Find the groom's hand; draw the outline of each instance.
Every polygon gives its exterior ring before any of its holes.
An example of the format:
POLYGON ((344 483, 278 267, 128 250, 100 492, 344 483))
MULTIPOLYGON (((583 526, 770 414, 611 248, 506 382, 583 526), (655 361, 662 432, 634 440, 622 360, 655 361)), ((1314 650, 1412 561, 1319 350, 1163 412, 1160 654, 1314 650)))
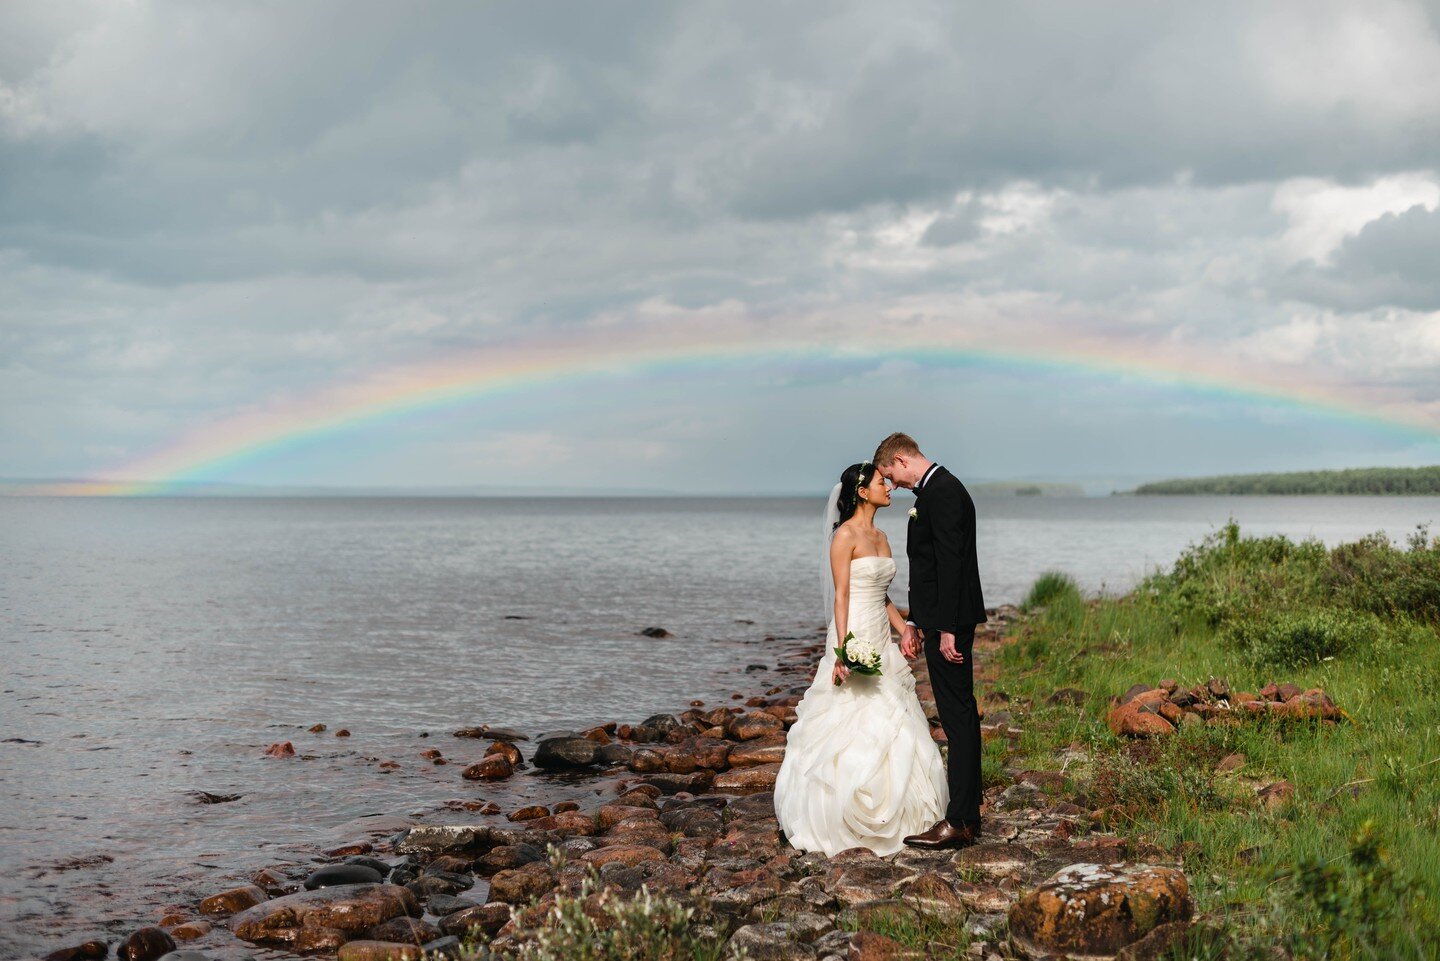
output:
POLYGON ((954 633, 941 631, 940 636, 940 653, 946 660, 956 664, 964 664, 964 655, 956 649, 956 638, 954 633))
POLYGON ((915 626, 907 623, 902 630, 900 642, 900 648, 903 656, 908 660, 912 660, 919 656, 921 649, 921 644, 918 632, 915 626))

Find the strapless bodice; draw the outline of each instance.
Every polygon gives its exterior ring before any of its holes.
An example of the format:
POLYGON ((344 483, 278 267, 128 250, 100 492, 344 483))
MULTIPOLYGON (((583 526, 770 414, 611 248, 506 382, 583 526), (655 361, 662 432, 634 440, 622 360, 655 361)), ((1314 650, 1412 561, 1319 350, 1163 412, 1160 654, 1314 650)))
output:
POLYGON ((896 573, 896 566, 894 558, 875 555, 851 560, 850 586, 851 607, 871 605, 884 598, 896 573))

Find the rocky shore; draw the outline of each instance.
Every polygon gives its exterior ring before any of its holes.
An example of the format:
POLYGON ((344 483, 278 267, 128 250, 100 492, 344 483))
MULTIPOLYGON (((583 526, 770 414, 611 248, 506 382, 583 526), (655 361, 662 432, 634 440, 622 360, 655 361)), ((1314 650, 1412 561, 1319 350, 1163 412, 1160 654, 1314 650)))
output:
MULTIPOLYGON (((823 650, 823 638, 796 642, 773 671, 760 664, 749 676, 768 680, 764 688, 717 707, 695 702, 682 712, 531 739, 521 732, 483 726, 457 730, 455 745, 427 748, 427 760, 445 765, 448 753, 470 758, 455 777, 480 784, 522 776, 534 768, 595 784, 594 803, 567 800, 502 811, 495 803, 466 797, 446 806, 475 814, 468 824, 399 824, 385 817, 302 872, 288 865, 262 870, 246 883, 171 911, 112 947, 126 961, 188 961, 297 954, 363 961, 457 955, 466 936, 480 931, 497 953, 514 948, 561 898, 599 898, 587 878, 614 897, 648 890, 692 907, 697 931, 752 959, 906 958, 927 956, 1153 958, 1191 925, 1192 905, 1187 880, 1174 856, 1109 835, 1058 771, 1007 768, 986 787, 982 843, 957 851, 906 851, 882 859, 860 848, 829 857, 792 850, 777 829, 771 795, 797 705, 823 650), (905 927, 954 932, 954 939, 917 947, 890 936, 905 927)), ((977 636, 976 653, 986 739, 1019 739, 1007 696, 986 683, 987 663, 1019 612, 1002 607, 977 636)), ((1135 691, 1115 710, 1162 722, 1177 703, 1174 688, 1160 696, 1135 691)), ((49 961, 105 958, 113 945, 95 941, 52 952, 49 961)), ((937 740, 943 742, 923 660, 916 662, 917 689, 937 740)), ((284 741, 269 752, 282 759, 295 751, 284 741)))

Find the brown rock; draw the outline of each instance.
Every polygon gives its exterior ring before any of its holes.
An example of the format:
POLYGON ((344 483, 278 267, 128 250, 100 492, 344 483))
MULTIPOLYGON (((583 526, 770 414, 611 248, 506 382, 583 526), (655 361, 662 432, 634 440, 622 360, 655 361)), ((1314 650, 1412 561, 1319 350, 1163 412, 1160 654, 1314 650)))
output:
POLYGON ((1247 759, 1245 755, 1241 753, 1232 753, 1223 758, 1217 765, 1215 769, 1216 773, 1228 773, 1238 770, 1244 766, 1247 759))
POLYGON ((1174 733, 1175 728, 1168 720, 1151 710, 1149 705, 1138 698, 1128 703, 1112 709, 1107 716, 1107 725, 1116 736, 1125 737, 1142 737, 1159 736, 1174 733))
POLYGON ((153 961, 176 949, 177 945, 170 935, 160 928, 151 926, 138 929, 125 938, 116 949, 116 956, 122 961, 153 961))
POLYGON ((168 931, 176 941, 188 941, 197 939, 204 936, 210 932, 213 926, 208 921, 197 920, 175 926, 168 931))
POLYGON ((1016 898, 1015 894, 1008 891, 995 884, 960 881, 955 886, 956 894, 967 908, 978 913, 993 914, 1007 911, 1016 898))
POLYGON ((773 790, 781 765, 777 763, 768 763, 754 766, 733 768, 714 777, 713 790, 721 793, 744 794, 752 794, 773 790))
POLYGON ((510 777, 514 772, 513 766, 507 758, 500 754, 485 756, 481 761, 466 767, 462 772, 462 777, 469 780, 500 780, 510 777))
POLYGON ((201 901, 198 911, 207 915, 229 915, 247 909, 267 900, 269 895, 257 885, 245 885, 213 895, 201 901))
POLYGON ((680 774, 689 774, 700 768, 697 759, 692 755, 686 753, 678 747, 665 754, 665 769, 671 773, 680 774))
POLYGON ((321 733, 327 731, 327 725, 323 723, 318 723, 306 729, 311 733, 321 733))
POLYGON ((852 859, 841 859, 842 852, 832 859, 825 881, 825 890, 846 907, 890 898, 901 883, 919 875, 919 871, 883 860, 866 851, 867 857, 862 855, 852 859))
POLYGON ((524 807, 512 812, 507 816, 507 820, 514 822, 525 821, 548 817, 551 813, 549 809, 541 805, 533 805, 524 807))
POLYGON ((580 860, 594 865, 597 869, 613 863, 617 863, 632 867, 648 861, 662 861, 666 858, 663 852, 653 847, 637 845, 622 844, 595 849, 582 855, 580 860))
POLYGON ((419 961, 424 952, 418 945, 387 942, 374 940, 355 940, 347 943, 340 948, 338 954, 338 961, 419 961))
POLYGON ((398 917, 372 928, 368 933, 368 938, 377 941, 422 945, 439 937, 441 933, 438 928, 422 920, 408 917, 398 917))
POLYGON ((478 930, 492 936, 508 923, 513 915, 511 906, 502 902, 494 902, 465 909, 446 916, 440 922, 439 926, 442 934, 464 938, 473 931, 478 930))
POLYGON ((776 734, 737 744, 728 753, 728 764, 733 767, 743 767, 770 764, 777 764, 783 761, 785 753, 787 740, 785 736, 776 734))
POLYGON ((847 957, 848 961, 920 961, 927 956, 922 950, 909 948, 897 941, 884 935, 868 931, 860 931, 852 937, 847 957))
POLYGON ((578 803, 573 801, 563 801, 553 805, 553 813, 558 814, 570 812, 577 811, 581 808, 578 803))
POLYGON ((658 809, 654 807, 652 801, 652 806, 647 808, 618 803, 602 806, 596 813, 596 818, 600 829, 604 831, 623 823, 643 819, 656 820, 659 816, 658 809))
POLYGON ((488 746, 485 752, 486 756, 498 755, 503 757, 513 766, 517 766, 522 763, 523 759, 521 752, 514 745, 504 741, 495 741, 488 746))
POLYGON ((554 831, 569 835, 590 836, 598 833, 595 818, 589 814, 578 811, 569 811, 537 819, 529 823, 529 827, 535 830, 554 831))
POLYGON ((294 757, 296 753, 292 743, 288 741, 271 744, 265 751, 265 756, 280 758, 285 758, 294 757))
POLYGON ((677 774, 659 773, 648 775, 645 779, 645 783, 655 787, 665 794, 676 794, 681 792, 700 793, 710 788, 715 779, 715 773, 704 768, 689 774, 681 775, 677 774))
POLYGON ((490 902, 506 902, 512 905, 523 904, 552 890, 555 886, 556 880, 548 864, 538 861, 517 868, 500 871, 493 876, 490 883, 490 902))
POLYGON ((264 902, 233 916, 227 924, 237 937, 251 942, 283 945, 293 943, 303 928, 329 928, 354 935, 398 916, 420 917, 421 909, 412 892, 400 886, 385 884, 356 884, 306 891, 264 902))
POLYGON ((345 738, 351 736, 351 732, 347 729, 342 728, 338 730, 333 735, 338 738, 345 738))
POLYGON ((635 773, 649 773, 664 770, 666 766, 665 757, 658 752, 648 749, 639 749, 633 754, 627 766, 635 773))
POLYGON ((1301 688, 1296 684, 1287 682, 1276 686, 1275 691, 1277 698, 1281 701, 1288 701, 1301 694, 1301 688))
POLYGON ((1022 845, 999 842, 983 842, 960 850, 953 855, 952 862, 957 869, 978 871, 997 879, 1020 873, 1038 860, 1038 855, 1022 845))
POLYGON ((1187 880, 1179 869, 1139 864, 1123 865, 1076 864, 1063 869, 1016 902, 1008 914, 1011 942, 1028 957, 1073 956, 1108 956, 1141 939, 1161 924, 1189 920, 1192 912, 1187 880))
MULTIPOLYGON (((1136 683, 1119 697, 1118 704, 1122 705, 1130 703, 1141 695, 1157 689, 1145 684, 1136 683)), ((1161 693, 1169 693, 1162 690, 1161 693)))
POLYGON ((939 874, 931 871, 904 882, 899 886, 899 895, 901 899, 913 905, 924 913, 933 915, 963 913, 965 909, 965 904, 948 882, 939 874))
POLYGON ((734 740, 748 741, 774 734, 782 730, 784 725, 781 719, 762 710, 732 717, 725 726, 726 735, 734 740))
POLYGON ((1182 709, 1168 700, 1159 705, 1159 715, 1173 725, 1179 723, 1183 715, 1182 709))
POLYGON ((1282 780, 1265 786, 1258 791, 1258 797, 1263 807, 1269 810, 1278 810, 1287 805, 1295 795, 1295 788, 1290 782, 1282 780))
POLYGON ((1142 939, 1127 946, 1117 953, 1115 961, 1156 961, 1172 955, 1172 949, 1182 941, 1193 925, 1188 921, 1177 921, 1159 925, 1142 939))
POLYGON ((338 951, 349 939, 350 935, 336 928, 319 927, 317 928, 301 928, 289 946, 292 951, 301 954, 338 951))
POLYGON ((44 961, 97 961, 106 957, 108 953, 108 945, 105 941, 93 940, 78 945, 57 950, 44 956, 44 961))

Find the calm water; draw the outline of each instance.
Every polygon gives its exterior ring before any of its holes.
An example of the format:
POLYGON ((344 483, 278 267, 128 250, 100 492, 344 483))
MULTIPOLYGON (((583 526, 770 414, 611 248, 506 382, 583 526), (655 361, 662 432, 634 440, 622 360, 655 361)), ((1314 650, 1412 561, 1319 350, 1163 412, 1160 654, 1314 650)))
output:
MULTIPOLYGON (((819 622, 819 501, 780 499, 551 500, 311 499, 0 499, 0 654, 5 672, 0 722, 0 957, 23 956, 157 919, 162 905, 191 901, 268 864, 296 863, 355 835, 354 818, 372 814, 433 813, 445 799, 483 797, 512 802, 526 791, 580 796, 594 785, 518 781, 483 789, 459 779, 459 768, 485 745, 448 736, 461 724, 492 723, 535 733, 611 719, 627 721, 758 684, 741 678, 746 664, 774 664, 787 636, 807 636, 819 622), (288 738, 310 761, 265 759, 264 746, 288 738), (192 791, 242 794, 233 804, 199 805, 192 791), (317 721, 354 732, 347 740, 304 732, 317 721), (456 763, 436 768, 417 755, 432 745, 456 763), (654 641, 636 633, 654 624, 676 636, 654 641)), ((1015 602, 1042 569, 1066 569, 1091 590, 1121 591, 1232 516, 1247 530, 1337 541, 1383 529, 1399 540, 1422 522, 1440 527, 1440 498, 979 499, 981 571, 989 603, 1015 602)), ((909 495, 881 517, 901 562, 894 597, 904 597, 903 530, 909 495)))

